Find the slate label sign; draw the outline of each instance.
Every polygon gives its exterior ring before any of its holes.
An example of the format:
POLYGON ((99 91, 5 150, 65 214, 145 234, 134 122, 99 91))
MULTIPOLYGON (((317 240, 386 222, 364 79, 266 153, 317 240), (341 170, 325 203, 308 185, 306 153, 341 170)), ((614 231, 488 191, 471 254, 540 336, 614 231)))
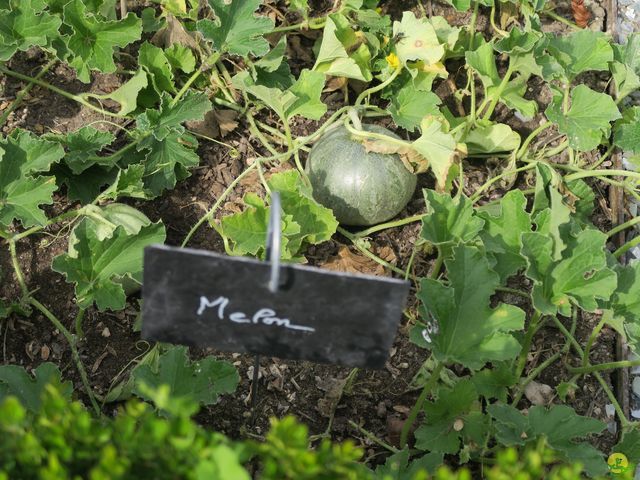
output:
POLYGON ((145 339, 202 347, 212 347, 223 351, 251 353, 283 358, 370 368, 383 368, 399 323, 409 290, 409 282, 389 278, 341 273, 303 266, 285 264, 281 266, 279 291, 275 293, 269 291, 270 264, 245 257, 231 257, 206 251, 177 248, 160 245, 145 248, 143 282, 143 321, 142 334, 145 339))

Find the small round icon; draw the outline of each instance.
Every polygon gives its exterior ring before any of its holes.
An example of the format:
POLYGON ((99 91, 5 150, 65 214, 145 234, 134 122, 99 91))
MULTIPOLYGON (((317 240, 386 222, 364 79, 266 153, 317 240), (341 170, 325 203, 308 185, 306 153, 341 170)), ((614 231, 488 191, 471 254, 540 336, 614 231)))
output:
POLYGON ((628 469, 629 463, 627 458, 624 454, 620 453, 612 453, 608 458, 607 463, 610 471, 615 474, 624 473, 628 469))

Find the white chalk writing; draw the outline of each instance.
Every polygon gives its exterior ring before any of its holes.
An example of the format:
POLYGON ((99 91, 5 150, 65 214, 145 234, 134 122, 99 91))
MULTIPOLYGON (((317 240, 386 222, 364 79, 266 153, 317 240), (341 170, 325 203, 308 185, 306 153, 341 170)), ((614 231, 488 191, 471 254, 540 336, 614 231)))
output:
MULTIPOLYGON (((243 312, 234 312, 229 314, 227 318, 231 322, 243 324, 247 323, 252 324, 262 324, 268 326, 275 326, 295 330, 310 332, 315 332, 315 328, 301 325, 292 324, 288 318, 279 318, 273 309, 265 308, 261 308, 250 318, 243 312)), ((208 308, 217 308, 217 315, 220 320, 225 320, 225 308, 229 305, 230 301, 227 297, 219 296, 213 300, 201 295, 199 306, 196 312, 200 317, 208 308)))

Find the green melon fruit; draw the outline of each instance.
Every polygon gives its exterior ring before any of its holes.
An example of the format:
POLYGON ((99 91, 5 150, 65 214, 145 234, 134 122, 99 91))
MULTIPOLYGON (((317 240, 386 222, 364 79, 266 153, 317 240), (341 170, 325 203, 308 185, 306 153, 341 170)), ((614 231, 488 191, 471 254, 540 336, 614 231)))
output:
MULTIPOLYGON (((397 215, 406 205, 413 195, 417 181, 416 175, 408 171, 397 154, 386 154, 367 152, 361 142, 354 138, 345 127, 341 126, 326 133, 313 147, 309 154, 306 166, 306 171, 311 183, 315 200, 333 211, 336 218, 342 224, 358 226, 368 226, 383 222, 397 215)), ((399 138, 384 127, 373 125, 363 125, 363 130, 399 138)))

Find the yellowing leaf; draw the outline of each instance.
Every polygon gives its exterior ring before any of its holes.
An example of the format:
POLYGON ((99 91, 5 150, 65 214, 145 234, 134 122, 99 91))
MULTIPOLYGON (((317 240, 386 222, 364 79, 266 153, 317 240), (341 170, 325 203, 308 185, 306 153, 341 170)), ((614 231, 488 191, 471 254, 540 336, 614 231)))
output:
POLYGON ((462 154, 466 155, 466 146, 463 144, 458 144, 453 136, 445 131, 445 127, 439 118, 430 116, 424 118, 421 124, 422 135, 415 141, 412 144, 413 149, 428 161, 428 163, 436 179, 438 189, 442 192, 445 188, 446 182, 449 171, 453 164, 462 154))
POLYGON ((444 46, 440 44, 435 30, 432 24, 425 18, 417 19, 412 12, 404 12, 401 22, 394 22, 393 33, 398 39, 395 46, 398 57, 403 64, 407 66, 407 62, 417 60, 422 61, 427 65, 432 65, 441 61, 444 55, 444 46))

